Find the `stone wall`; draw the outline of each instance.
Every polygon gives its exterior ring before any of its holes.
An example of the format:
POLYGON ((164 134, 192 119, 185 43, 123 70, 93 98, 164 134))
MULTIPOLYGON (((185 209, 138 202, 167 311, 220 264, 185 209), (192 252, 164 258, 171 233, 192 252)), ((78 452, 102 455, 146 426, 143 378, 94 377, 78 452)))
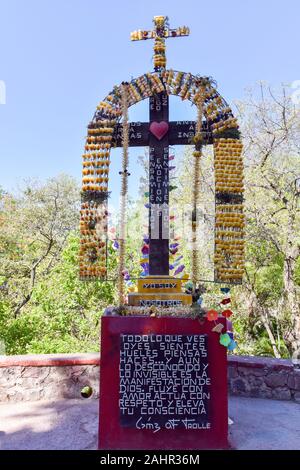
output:
MULTIPOLYGON (((93 390, 92 398, 99 398, 99 371, 100 363, 99 354, 88 354, 66 355, 60 354, 58 355, 17 356, 0 356, 0 402, 19 401, 54 400, 64 398, 80 398, 82 388, 89 385, 93 390)), ((228 356, 228 374, 229 392, 233 395, 252 397, 269 398, 284 400, 294 400, 300 403, 300 368, 296 368, 290 360, 281 360, 268 358, 241 356, 228 356)))
POLYGON ((229 394, 250 397, 268 398, 280 400, 293 400, 300 403, 300 368, 296 366, 289 360, 277 359, 261 357, 241 356, 230 356, 228 363, 228 372, 229 394))
POLYGON ((27 401, 48 400, 66 398, 80 398, 83 387, 88 386, 92 387, 93 391, 92 397, 98 398, 99 394, 99 354, 86 354, 68 355, 58 354, 60 355, 14 356, 0 357, 0 402, 15 401, 27 401))

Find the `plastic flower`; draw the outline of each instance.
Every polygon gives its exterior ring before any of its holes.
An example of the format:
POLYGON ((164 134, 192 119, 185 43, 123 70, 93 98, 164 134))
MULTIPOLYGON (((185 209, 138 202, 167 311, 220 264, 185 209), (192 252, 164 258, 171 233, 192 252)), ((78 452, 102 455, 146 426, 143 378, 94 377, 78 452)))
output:
POLYGON ((209 310, 207 313, 207 317, 208 321, 213 321, 217 320, 218 316, 218 312, 215 310, 209 310))
POLYGON ((184 267, 186 266, 182 265, 178 268, 177 269, 174 274, 175 276, 180 273, 186 268, 184 267))
POLYGON ((237 343, 232 339, 228 346, 227 345, 227 349, 230 351, 232 351, 237 347, 237 343))
POLYGON ((225 334, 221 334, 220 337, 220 344, 226 347, 228 347, 232 340, 231 340, 230 336, 226 333, 225 334))
POLYGON ((230 318, 230 316, 234 314, 233 313, 231 310, 228 309, 222 312, 222 316, 224 316, 226 318, 230 318))

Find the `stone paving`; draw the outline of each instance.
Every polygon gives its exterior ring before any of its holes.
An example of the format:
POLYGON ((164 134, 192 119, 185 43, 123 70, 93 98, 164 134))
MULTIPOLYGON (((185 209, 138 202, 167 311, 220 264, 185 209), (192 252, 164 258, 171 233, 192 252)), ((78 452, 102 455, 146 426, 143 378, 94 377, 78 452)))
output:
MULTIPOLYGON (((92 450, 97 448, 98 406, 98 400, 71 400, 45 401, 0 404, 0 450, 57 450, 61 449, 72 450, 92 450)), ((236 397, 230 397, 229 403, 230 411, 230 416, 234 422, 230 427, 230 443, 233 448, 246 450, 263 449, 274 449, 300 450, 300 405, 294 402, 290 402, 260 399, 236 397)))

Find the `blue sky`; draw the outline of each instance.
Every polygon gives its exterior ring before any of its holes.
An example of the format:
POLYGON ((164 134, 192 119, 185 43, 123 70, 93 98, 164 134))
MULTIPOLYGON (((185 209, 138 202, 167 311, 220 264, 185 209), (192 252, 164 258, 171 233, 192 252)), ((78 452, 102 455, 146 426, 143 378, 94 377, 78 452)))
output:
MULTIPOLYGON (((167 40, 168 67, 215 77, 220 93, 230 102, 243 97, 245 88, 260 80, 266 80, 275 86, 300 79, 299 62, 299 30, 300 0, 243 0, 217 0, 206 2, 200 0, 170 1, 119 0, 111 1, 89 0, 0 0, 0 79, 6 83, 6 105, 0 105, 0 154, 1 162, 0 185, 5 189, 14 190, 23 178, 34 177, 46 178, 65 172, 81 180, 81 156, 87 124, 94 112, 97 103, 117 84, 152 69, 152 41, 130 43, 129 34, 134 29, 151 29, 153 15, 169 15, 171 26, 189 25, 191 37, 167 40)), ((178 119, 193 118, 193 110, 175 98, 172 103, 171 117, 178 119)), ((144 103, 132 109, 130 115, 132 120, 147 120, 147 107, 144 103)), ((114 150, 112 184, 110 189, 117 191, 117 174, 120 164, 119 152, 114 150)), ((130 170, 134 171, 137 151, 133 151, 130 170)))

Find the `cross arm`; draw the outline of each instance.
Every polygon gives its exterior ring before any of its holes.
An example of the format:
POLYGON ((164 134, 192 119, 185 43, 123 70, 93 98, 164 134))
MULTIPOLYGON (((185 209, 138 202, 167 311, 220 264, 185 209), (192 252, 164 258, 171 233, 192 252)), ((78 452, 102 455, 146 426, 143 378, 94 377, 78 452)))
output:
MULTIPOLYGON (((155 30, 139 30, 131 33, 130 37, 132 42, 133 41, 137 41, 141 40, 154 39, 158 36, 155 30)), ((174 29, 166 28, 164 32, 163 33, 162 38, 168 38, 173 37, 171 38, 178 37, 189 36, 190 32, 189 28, 185 26, 174 29)))
POLYGON ((145 40, 150 39, 154 39, 156 35, 156 32, 154 31, 150 31, 144 30, 146 31, 140 30, 139 30, 131 33, 130 36, 131 41, 145 40))
MULTIPOLYGON (((196 121, 173 121, 169 123, 169 129, 168 133, 169 145, 193 145, 193 138, 196 132, 196 121)), ((131 122, 129 129, 129 144, 131 147, 148 146, 149 142, 150 124, 143 122, 131 122)), ((122 147, 122 124, 117 124, 113 138, 113 145, 116 147, 122 147)), ((204 123, 202 130, 203 144, 212 144, 212 136, 204 123)))

